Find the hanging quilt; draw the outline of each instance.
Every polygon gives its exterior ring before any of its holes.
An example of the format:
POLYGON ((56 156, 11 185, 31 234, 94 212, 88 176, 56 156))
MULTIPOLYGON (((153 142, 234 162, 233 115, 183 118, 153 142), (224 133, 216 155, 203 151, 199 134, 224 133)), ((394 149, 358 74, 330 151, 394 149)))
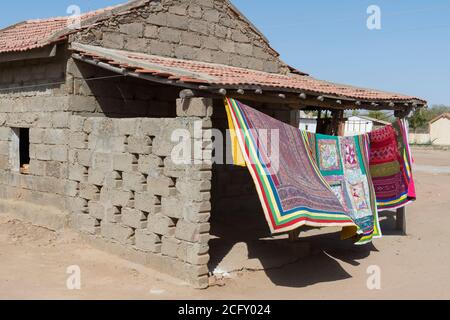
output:
POLYGON ((393 124, 374 131, 369 134, 370 140, 370 170, 372 175, 377 201, 378 211, 392 210, 403 207, 416 199, 415 187, 411 169, 412 163, 412 159, 408 139, 408 127, 405 120, 399 120, 393 124))
POLYGON ((318 143, 312 147, 307 134, 294 127, 272 118, 233 99, 225 99, 232 143, 234 164, 247 166, 254 181, 268 223, 272 233, 282 233, 294 230, 304 225, 316 227, 338 226, 343 227, 346 238, 357 235, 359 244, 369 242, 373 236, 380 236, 374 201, 374 194, 366 174, 366 166, 368 162, 366 156, 366 141, 351 139, 317 139, 318 143), (318 165, 312 149, 321 150, 318 165), (347 179, 342 178, 349 169, 354 176, 347 179), (274 153, 272 144, 276 140, 280 143, 274 153), (330 185, 331 177, 336 177, 336 183, 330 185), (364 145, 364 151, 359 150, 364 145), (340 151, 344 150, 344 157, 340 151), (275 137, 270 133, 276 133, 275 137), (341 161, 345 157, 345 162, 341 161))
POLYGON ((233 145, 233 154, 235 163, 241 166, 244 159, 254 181, 268 223, 272 233, 283 233, 294 230, 304 225, 317 227, 334 226, 354 226, 353 222, 327 183, 320 174, 308 151, 304 137, 298 129, 268 116, 233 99, 226 99, 226 106, 233 145), (273 138, 271 133, 276 133, 279 144, 277 155, 272 155, 268 147, 272 145, 273 138))
MULTIPOLYGON (((308 133, 303 133, 307 138, 310 152, 317 163, 321 173, 349 215, 357 226, 358 244, 364 244, 369 242, 374 238, 381 237, 375 194, 369 168, 368 148, 369 144, 367 135, 348 137, 340 137, 308 133)), ((344 229, 344 233, 349 233, 348 236, 352 236, 354 232, 344 229)))

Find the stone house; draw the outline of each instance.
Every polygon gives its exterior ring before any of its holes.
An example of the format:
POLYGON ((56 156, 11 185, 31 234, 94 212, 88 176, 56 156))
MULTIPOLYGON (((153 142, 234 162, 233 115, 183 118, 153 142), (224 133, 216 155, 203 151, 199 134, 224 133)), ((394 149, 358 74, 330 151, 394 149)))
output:
POLYGON ((343 118, 343 109, 394 109, 399 116, 427 102, 417 98, 336 84, 316 79, 285 64, 263 35, 227 0, 139 0, 81 15, 78 21, 72 17, 25 21, 0 31, 0 212, 14 212, 36 223, 54 228, 70 227, 79 231, 86 240, 106 250, 178 277, 199 288, 207 287, 210 272, 221 253, 212 249, 219 238, 232 243, 237 233, 256 238, 269 233, 265 226, 260 227, 245 220, 256 215, 260 205, 248 171, 212 162, 212 127, 225 131, 227 124, 223 101, 224 96, 235 97, 281 120, 298 126, 298 110, 331 110, 336 123, 343 118), (192 142, 200 142, 200 162, 179 165, 173 161, 171 153, 174 143, 170 137, 177 128, 192 133, 192 142))

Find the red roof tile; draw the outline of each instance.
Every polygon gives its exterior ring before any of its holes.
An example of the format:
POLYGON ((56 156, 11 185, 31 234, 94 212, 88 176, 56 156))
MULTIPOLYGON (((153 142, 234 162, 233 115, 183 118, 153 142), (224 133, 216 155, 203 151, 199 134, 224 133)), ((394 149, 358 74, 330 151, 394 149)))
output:
POLYGON ((238 87, 253 86, 264 88, 278 89, 287 91, 289 90, 358 100, 403 102, 412 101, 426 102, 415 97, 344 85, 316 79, 309 76, 275 74, 223 65, 164 57, 84 45, 73 43, 72 49, 84 56, 95 58, 111 65, 120 65, 139 73, 145 73, 164 78, 168 78, 194 84, 202 83, 212 85, 236 88, 238 87))
POLYGON ((0 31, 0 52, 24 51, 41 47, 48 44, 48 39, 56 32, 63 29, 67 26, 67 18, 52 18, 54 19, 28 21, 21 23, 0 31))
MULTIPOLYGON (((60 36, 64 36, 74 31, 66 28, 69 27, 70 17, 58 17, 54 18, 31 20, 25 21, 1 30, 0 31, 0 53, 26 51, 31 49, 40 48, 60 40, 62 39, 53 37, 66 29, 68 31, 60 36)), ((81 21, 83 22, 107 12, 125 5, 121 5, 113 6, 86 13, 81 15, 81 21)))

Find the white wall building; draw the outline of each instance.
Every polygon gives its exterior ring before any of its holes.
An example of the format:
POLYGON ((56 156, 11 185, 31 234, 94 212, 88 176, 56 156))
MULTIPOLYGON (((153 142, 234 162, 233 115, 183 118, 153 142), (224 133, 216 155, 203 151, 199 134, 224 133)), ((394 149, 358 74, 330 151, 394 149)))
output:
POLYGON ((344 136, 352 136, 365 134, 370 132, 376 129, 391 124, 388 122, 369 117, 360 115, 356 116, 349 117, 345 124, 345 131, 344 136))
POLYGON ((302 111, 300 111, 299 126, 300 130, 307 131, 307 132, 316 133, 317 127, 317 118, 302 111))
MULTIPOLYGON (((389 122, 361 115, 362 116, 355 116, 349 117, 345 123, 345 131, 344 135, 349 136, 360 135, 368 133, 378 128, 383 127, 390 124, 389 122)), ((311 115, 301 111, 299 121, 299 128, 304 131, 307 131, 312 133, 316 133, 317 127, 317 117, 311 115)))
POLYGON ((445 113, 434 119, 429 123, 430 129, 430 140, 433 145, 446 146, 450 146, 450 113, 445 113))

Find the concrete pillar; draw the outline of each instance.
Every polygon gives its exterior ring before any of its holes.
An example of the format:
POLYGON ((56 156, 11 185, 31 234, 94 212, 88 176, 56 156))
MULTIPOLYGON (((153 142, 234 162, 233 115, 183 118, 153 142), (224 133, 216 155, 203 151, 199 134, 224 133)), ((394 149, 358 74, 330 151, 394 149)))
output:
MULTIPOLYGON (((209 284, 209 276, 208 263, 210 259, 208 242, 210 238, 211 194, 212 162, 211 117, 213 113, 213 99, 192 97, 177 99, 177 116, 193 123, 194 127, 193 145, 194 165, 185 167, 185 174, 176 181, 176 188, 180 195, 178 200, 182 214, 176 224, 175 237, 178 242, 178 257, 185 261, 185 266, 190 283, 198 288, 206 288, 209 284), (195 154, 201 151, 201 155, 195 154)), ((178 207, 175 200, 170 204, 163 204, 163 212, 166 207, 178 207)))

